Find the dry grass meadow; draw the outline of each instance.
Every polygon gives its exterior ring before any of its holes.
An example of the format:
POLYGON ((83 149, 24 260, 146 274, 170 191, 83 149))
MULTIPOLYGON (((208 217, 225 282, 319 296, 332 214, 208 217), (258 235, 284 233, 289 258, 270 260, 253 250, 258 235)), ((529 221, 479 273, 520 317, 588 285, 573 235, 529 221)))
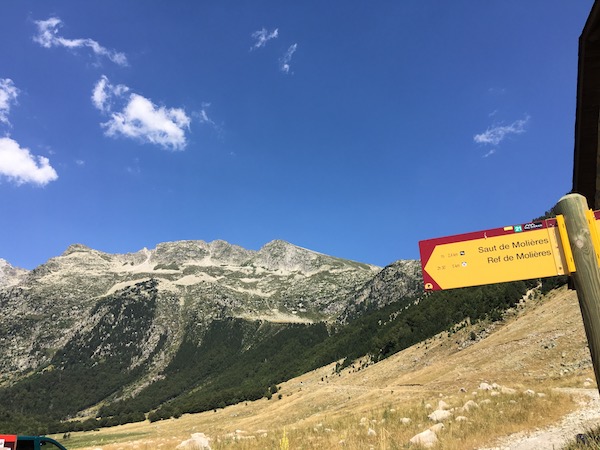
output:
POLYGON ((361 361, 337 375, 332 364, 281 384, 280 396, 231 406, 224 409, 152 423, 146 422, 82 433, 74 433, 64 443, 71 449, 135 450, 172 449, 195 433, 203 433, 209 437, 212 449, 397 449, 408 448, 410 438, 435 424, 428 417, 443 401, 445 409, 453 409, 451 419, 444 421, 445 428, 438 433, 439 441, 436 449, 463 450, 493 445, 497 438, 514 432, 542 427, 554 423, 577 407, 576 399, 554 389, 589 385, 594 377, 575 292, 561 288, 542 300, 527 300, 501 323, 494 325, 477 324, 453 333, 443 333, 378 363, 361 369, 361 361), (483 382, 499 386, 490 392, 478 389, 483 382), (466 411, 461 408, 471 399, 479 406, 466 411))

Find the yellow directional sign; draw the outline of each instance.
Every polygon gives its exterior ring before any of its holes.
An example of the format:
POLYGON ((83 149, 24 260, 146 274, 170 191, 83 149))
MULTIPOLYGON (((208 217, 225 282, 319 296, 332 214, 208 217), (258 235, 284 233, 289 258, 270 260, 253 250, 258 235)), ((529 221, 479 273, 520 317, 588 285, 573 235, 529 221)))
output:
POLYGON ((555 218, 542 221, 440 238, 419 242, 425 290, 437 290, 546 277, 568 273, 567 259, 562 248, 558 226, 555 218))

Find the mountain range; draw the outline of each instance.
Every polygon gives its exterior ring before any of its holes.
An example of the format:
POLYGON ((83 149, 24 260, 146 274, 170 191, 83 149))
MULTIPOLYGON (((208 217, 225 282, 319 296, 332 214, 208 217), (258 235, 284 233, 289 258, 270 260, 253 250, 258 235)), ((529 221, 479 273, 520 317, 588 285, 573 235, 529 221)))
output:
POLYGON ((0 429, 21 434, 32 434, 90 429, 149 419, 154 421, 277 395, 280 383, 333 362, 339 372, 359 358, 368 366, 444 330, 450 332, 481 320, 498 320, 534 288, 543 293, 565 281, 561 279, 532 280, 423 294, 419 260, 399 260, 383 268, 329 256, 276 239, 255 252, 223 241, 181 241, 164 243, 130 254, 108 254, 79 244, 71 245, 65 252, 30 271, 15 268, 0 260, 0 395, 4 409, 0 410, 0 429))
MULTIPOLYGON (((218 336, 221 355, 213 356, 213 364, 202 363, 201 371, 208 379, 191 374, 161 403, 168 402, 203 383, 223 370, 225 355, 239 356, 291 335, 292 340, 303 334, 315 340, 298 346, 298 352, 321 341, 338 328, 370 308, 380 308, 398 299, 417 295, 421 287, 419 261, 399 261, 385 268, 328 256, 276 239, 255 252, 221 241, 182 241, 161 243, 154 249, 125 254, 109 254, 78 244, 70 245, 64 253, 29 271, 13 267, 0 259, 0 371, 4 402, 19 404, 25 418, 43 413, 57 421, 92 415, 102 408, 177 377, 187 370, 173 370, 184 354, 205 358, 216 346, 209 343, 218 336), (54 404, 49 411, 44 411, 49 400, 54 404), (35 388, 36 395, 25 393, 35 388)), ((261 386, 253 395, 264 396, 266 386, 261 386)), ((146 414, 160 404, 142 406, 146 414)), ((273 378, 265 383, 281 381, 273 378)))

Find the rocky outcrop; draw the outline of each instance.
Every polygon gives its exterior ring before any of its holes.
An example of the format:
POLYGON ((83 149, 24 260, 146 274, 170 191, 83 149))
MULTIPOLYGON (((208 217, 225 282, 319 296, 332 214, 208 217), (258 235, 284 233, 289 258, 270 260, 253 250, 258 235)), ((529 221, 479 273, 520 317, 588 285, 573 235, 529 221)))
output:
POLYGON ((373 277, 374 278, 358 289, 349 298, 348 303, 338 317, 339 322, 345 323, 364 312, 370 309, 379 309, 393 302, 400 300, 411 301, 409 300, 422 292, 422 278, 420 261, 416 260, 400 260, 387 266, 373 277))

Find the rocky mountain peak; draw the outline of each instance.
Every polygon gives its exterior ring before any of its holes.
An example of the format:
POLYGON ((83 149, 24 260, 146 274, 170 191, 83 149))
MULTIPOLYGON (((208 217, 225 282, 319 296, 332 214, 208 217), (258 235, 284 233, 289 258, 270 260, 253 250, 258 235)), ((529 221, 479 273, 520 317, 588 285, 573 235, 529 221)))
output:
POLYGON ((296 271, 306 273, 316 270, 317 266, 321 266, 325 263, 324 259, 332 258, 321 254, 292 244, 282 240, 275 240, 266 244, 259 250, 254 259, 255 264, 270 270, 280 270, 292 272, 296 271))
POLYGON ((241 265, 250 258, 255 253, 236 245, 231 244, 223 240, 215 240, 210 243, 209 247, 213 260, 223 263, 241 265))
POLYGON ((92 249, 84 244, 76 243, 77 244, 72 244, 63 252, 62 256, 67 256, 73 253, 80 252, 87 252, 92 251, 92 249))
POLYGON ((186 240, 158 244, 154 251, 154 257, 158 263, 165 264, 174 263, 178 264, 203 262, 207 264, 213 264, 218 265, 222 264, 235 265, 240 265, 251 257, 253 252, 227 242, 222 240, 216 240, 209 243, 201 240, 186 240))
POLYGON ((19 283, 25 276, 28 272, 27 270, 19 268, 13 266, 5 260, 0 258, 0 287, 5 287, 13 285, 19 283))

